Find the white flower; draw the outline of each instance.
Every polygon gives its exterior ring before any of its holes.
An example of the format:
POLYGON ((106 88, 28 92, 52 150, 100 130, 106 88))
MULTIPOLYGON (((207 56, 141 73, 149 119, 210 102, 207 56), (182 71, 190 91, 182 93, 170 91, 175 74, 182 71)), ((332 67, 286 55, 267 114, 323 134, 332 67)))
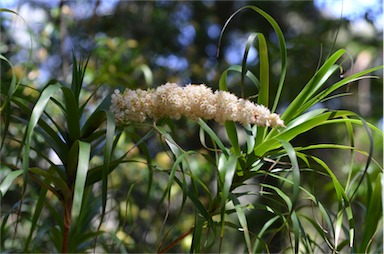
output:
POLYGON ((251 101, 236 97, 235 95, 225 91, 217 91, 213 92, 210 88, 204 85, 196 85, 190 84, 184 87, 181 87, 173 83, 167 83, 158 87, 154 90, 135 90, 126 89, 122 95, 119 90, 115 90, 111 97, 112 99, 111 111, 120 125, 132 121, 143 122, 148 117, 155 119, 159 119, 163 117, 169 117, 174 119, 178 119, 182 116, 195 120, 201 118, 209 120, 213 119, 217 122, 222 124, 228 121, 234 121, 243 124, 255 124, 259 126, 265 126, 269 127, 284 126, 284 122, 280 119, 279 115, 272 113, 264 106, 255 104, 251 101))

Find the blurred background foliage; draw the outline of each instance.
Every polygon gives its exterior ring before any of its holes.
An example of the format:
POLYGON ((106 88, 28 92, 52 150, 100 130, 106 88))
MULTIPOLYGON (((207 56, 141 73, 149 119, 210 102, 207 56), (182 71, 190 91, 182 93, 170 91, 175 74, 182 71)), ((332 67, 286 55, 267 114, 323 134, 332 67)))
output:
MULTIPOLYGON (((98 85, 102 85, 93 99, 95 105, 117 88, 142 88, 155 87, 169 81, 180 84, 203 83, 217 90, 221 73, 231 65, 241 64, 247 38, 251 32, 262 32, 268 41, 271 70, 271 91, 277 88, 280 72, 278 43, 272 27, 251 11, 244 11, 234 18, 225 32, 219 50, 218 41, 221 30, 229 16, 240 7, 251 4, 261 8, 273 17, 281 27, 287 42, 288 52, 288 71, 282 99, 289 103, 313 75, 319 64, 332 52, 339 48, 346 48, 352 58, 345 59, 344 68, 335 80, 364 69, 382 64, 383 48, 383 3, 379 0, 366 1, 363 7, 360 1, 343 1, 343 15, 340 8, 342 1, 142 1, 97 0, 93 1, 6 1, 0 6, 16 11, 24 20, 9 13, 1 13, 1 33, 0 52, 10 60, 23 84, 40 88, 52 78, 70 82, 72 53, 84 58, 90 57, 85 77, 86 89, 90 94, 98 85)), ((166 225, 163 224, 168 204, 158 204, 168 178, 167 174, 156 176, 148 196, 148 168, 138 148, 134 147, 130 153, 129 158, 138 162, 119 166, 110 176, 109 208, 104 231, 111 232, 109 251, 120 251, 122 247, 112 239, 119 239, 127 250, 148 251, 147 246, 163 239, 160 232, 165 232, 174 225, 179 207, 177 202, 171 203, 170 212, 166 225)), ((382 72, 378 72, 379 79, 368 79, 352 84, 347 91, 350 95, 325 102, 322 106, 337 109, 348 109, 356 112, 374 125, 382 127, 383 119, 383 95, 382 72)), ((201 149, 197 125, 186 119, 182 119, 175 122, 174 138, 185 149, 201 149)), ((292 141, 296 144, 325 143, 329 140, 342 142, 348 139, 341 125, 331 130, 327 127, 317 129, 309 135, 304 134, 292 141)), ((169 153, 160 140, 153 138, 148 140, 148 155, 159 168, 169 168, 172 163, 169 153)), ((209 182, 213 176, 212 169, 201 157, 189 158, 191 168, 200 174, 203 181, 209 182)), ((133 125, 121 145, 121 153, 126 152, 147 130, 133 125)), ((319 152, 344 175, 343 165, 347 163, 343 153, 319 152)), ((183 217, 183 221, 177 223, 167 240, 173 239, 188 230, 194 218, 183 217)), ((15 186, 2 201, 2 212, 10 208, 20 197, 15 186)), ((229 74, 228 82, 229 90, 239 95, 240 74, 229 74)), ((256 48, 252 48, 248 60, 249 69, 257 73, 258 56, 256 48)), ((365 150, 368 146, 368 139, 362 129, 356 136, 356 146, 365 150)), ((382 162, 382 140, 376 140, 374 158, 382 162)), ((19 144, 7 142, 8 155, 17 156, 19 144)), ((1 64, 2 80, 10 76, 9 65, 1 64)), ((14 136, 21 135, 21 126, 11 126, 10 131, 14 136)), ((238 246, 224 242, 224 250, 238 251, 238 246)), ((50 249, 48 238, 41 236, 42 248, 50 249)), ((249 97, 257 92, 250 84, 244 94, 249 97)), ((43 140, 35 139, 35 146, 46 150, 43 140)), ((329 190, 319 183, 323 196, 329 195, 329 190)), ((277 113, 282 113, 287 105, 283 103, 277 108, 277 113)), ((32 163, 40 164, 39 158, 32 155, 32 163)), ((174 198, 179 198, 180 190, 175 188, 174 198)), ((364 165, 366 158, 357 158, 364 165)), ((31 193, 38 193, 31 184, 31 193)), ((2 246, 7 246, 6 240, 2 238, 2 246)), ((174 250, 185 251, 181 245, 174 250)), ((32 92, 25 95, 35 97, 32 92)), ((3 169, 2 178, 7 173, 3 169)), ((216 129, 220 134, 220 125, 216 129)))

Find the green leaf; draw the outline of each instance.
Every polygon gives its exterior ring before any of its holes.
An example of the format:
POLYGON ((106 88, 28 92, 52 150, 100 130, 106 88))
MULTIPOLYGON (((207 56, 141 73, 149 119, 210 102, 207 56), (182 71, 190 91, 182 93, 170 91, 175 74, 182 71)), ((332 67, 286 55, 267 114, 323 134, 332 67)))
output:
POLYGON ((320 159, 316 157, 311 158, 322 167, 328 174, 332 180, 333 186, 336 192, 339 204, 339 211, 337 215, 336 225, 335 230, 335 249, 337 249, 338 241, 340 236, 343 219, 343 213, 345 210, 347 217, 349 224, 349 233, 350 247, 354 246, 353 245, 354 239, 354 231, 355 229, 353 212, 350 203, 349 199, 346 194, 344 189, 335 175, 326 163, 320 159))
POLYGON ((293 208, 298 200, 300 188, 299 190, 300 184, 300 172, 299 165, 297 160, 296 153, 294 149, 290 143, 284 140, 280 140, 281 143, 287 153, 292 165, 293 179, 293 189, 292 202, 293 208))
POLYGON ((103 112, 106 116, 107 122, 107 126, 105 141, 106 141, 104 149, 103 158, 104 160, 102 172, 102 196, 101 194, 102 200, 102 214, 100 220, 99 226, 98 227, 98 231, 99 231, 103 221, 105 213, 107 200, 108 182, 108 178, 110 165, 113 149, 113 144, 116 126, 115 124, 115 120, 114 116, 111 112, 107 111, 103 111, 103 112))
MULTIPOLYGON (((0 55, 0 60, 2 60, 4 61, 11 67, 12 75, 11 81, 9 86, 7 90, 8 90, 6 99, 0 109, 0 111, 1 113, 8 104, 12 96, 15 92, 18 86, 19 86, 19 82, 16 82, 16 76, 14 68, 11 62, 5 57, 1 54, 0 55)), ((2 87, 1 86, 2 90, 4 89, 3 85, 2 87)), ((2 80, 2 85, 4 84, 2 80)))
POLYGON ((262 228, 258 233, 256 237, 256 239, 253 248, 252 253, 256 253, 260 252, 259 250, 259 246, 262 238, 264 234, 268 229, 268 228, 272 226, 274 222, 280 218, 280 217, 281 216, 277 215, 271 218, 265 223, 264 224, 262 228))
MULTIPOLYGON (((295 120, 288 124, 286 128, 282 129, 279 133, 271 137, 271 132, 267 137, 265 141, 261 144, 255 147, 255 154, 258 156, 262 156, 268 152, 275 149, 281 147, 281 143, 277 140, 284 140, 289 141, 297 136, 306 132, 318 126, 328 124, 339 123, 345 123, 346 121, 350 121, 354 123, 363 124, 361 120, 349 119, 336 119, 341 117, 356 116, 356 114, 348 111, 340 110, 320 113, 325 109, 316 109, 318 110, 311 111, 299 117, 295 120)), ((369 125, 370 128, 378 128, 369 125)))
POLYGON ((72 53, 73 62, 72 77, 71 90, 74 96, 76 104, 75 104, 78 109, 79 102, 79 98, 85 73, 85 71, 89 60, 90 54, 84 64, 81 60, 78 64, 76 57, 74 53, 72 53))
MULTIPOLYGON (((1 54, 0 55, 0 60, 2 60, 6 62, 11 68, 12 72, 12 76, 10 86, 8 90, 8 94, 6 100, 0 109, 0 113, 2 112, 4 107, 6 107, 8 103, 9 105, 9 100, 12 96, 20 84, 21 79, 20 78, 17 82, 16 77, 16 76, 13 65, 12 64, 6 57, 1 54)), ((29 34, 29 40, 30 46, 28 52, 28 58, 27 62, 29 63, 32 57, 32 52, 33 48, 32 46, 33 42, 33 38, 32 37, 33 33, 29 27, 28 24, 24 18, 16 12, 12 10, 5 8, 0 8, 0 12, 10 13, 17 16, 19 18, 20 18, 25 25, 27 30, 29 34)), ((24 68, 23 72, 27 74, 27 68, 24 68)))
POLYGON ((347 51, 340 49, 331 56, 315 74, 296 97, 289 105, 281 117, 286 123, 293 119, 304 112, 308 106, 304 108, 302 107, 308 100, 312 99, 314 95, 323 85, 334 72, 338 70, 338 66, 334 66, 335 62, 347 51))
POLYGON ((230 155, 228 159, 223 163, 222 163, 220 168, 219 169, 220 175, 223 180, 224 178, 224 184, 221 190, 221 231, 220 235, 221 239, 222 239, 224 235, 225 213, 225 206, 227 202, 230 188, 231 188, 233 178, 235 174, 238 156, 234 155, 230 155))
POLYGON ((195 218, 195 223, 192 240, 190 251, 190 253, 201 253, 200 248, 200 244, 202 237, 202 233, 205 220, 199 213, 196 213, 195 218))
MULTIPOLYGON (((196 208, 197 208, 199 212, 206 220, 211 227, 215 226, 214 225, 214 223, 210 215, 205 207, 201 202, 197 196, 193 192, 189 191, 188 190, 187 194, 189 198, 193 203, 195 207, 196 208)), ((175 182, 180 186, 184 185, 183 184, 178 178, 174 178, 175 182)))
POLYGON ((36 167, 32 167, 28 170, 35 175, 40 177, 44 177, 44 179, 38 178, 34 178, 43 188, 47 188, 55 194, 60 201, 63 198, 65 202, 67 202, 71 199, 70 193, 71 193, 69 188, 66 182, 61 178, 53 174, 54 168, 52 167, 47 171, 36 167), (56 187, 56 188, 52 187, 51 183, 56 187))
MULTIPOLYGON (((256 38, 258 33, 251 33, 248 37, 245 47, 242 63, 241 70, 241 96, 244 97, 245 78, 246 73, 247 69, 247 60, 249 52, 250 49, 254 42, 255 38, 256 38)), ((258 82, 258 90, 260 90, 260 86, 258 82)))
MULTIPOLYGON (((264 35, 259 33, 257 37, 259 41, 259 49, 258 54, 259 52, 260 72, 260 88, 258 96, 258 101, 257 101, 259 105, 263 105, 268 108, 269 100, 269 66, 268 53, 267 44, 264 35)), ((266 135, 266 133, 268 129, 265 127, 258 127, 258 130, 256 134, 256 143, 258 144, 262 143, 266 135)))
MULTIPOLYGON (((359 181, 354 191, 351 196, 351 200, 352 199, 363 181, 364 177, 368 171, 370 163, 371 163, 373 154, 374 147, 374 143, 371 129, 370 129, 368 124, 365 119, 364 119, 359 116, 358 116, 360 120, 363 125, 366 132, 368 136, 369 142, 369 148, 368 157, 365 166, 362 176, 359 181)), ((382 134, 383 134, 381 130, 380 132, 382 134)))
MULTIPOLYGON (((100 166, 97 166, 89 170, 88 177, 87 176, 86 186, 88 186, 92 185, 96 182, 102 180, 103 174, 103 170, 105 169, 104 165, 100 166)), ((129 151, 127 151, 127 152, 117 159, 114 160, 109 163, 110 165, 108 169, 109 174, 110 173, 117 167, 121 164, 123 163, 130 162, 134 162, 129 160, 124 160, 125 156, 127 155, 129 151)), ((144 142, 154 135, 155 132, 151 130, 138 141, 136 142, 134 147, 139 147, 143 144, 143 148, 146 148, 144 144, 146 144, 144 142)))
POLYGON ((74 222, 78 218, 82 206, 83 194, 85 190, 85 186, 89 165, 91 146, 90 144, 82 141, 76 141, 79 147, 77 156, 78 160, 77 166, 75 183, 74 190, 73 202, 71 215, 74 222))
POLYGON ((379 70, 383 68, 383 66, 379 66, 377 67, 371 68, 354 74, 343 79, 330 86, 330 87, 324 90, 318 94, 311 97, 302 107, 303 110, 307 109, 311 107, 317 103, 321 101, 324 101, 327 96, 338 89, 351 83, 352 82, 367 78, 376 78, 372 76, 362 76, 369 73, 379 70))
MULTIPOLYGON (((376 178, 374 185, 374 189, 371 196, 369 198, 367 205, 367 209, 365 213, 364 228, 365 229, 361 229, 363 234, 362 239, 360 242, 358 252, 365 253, 369 253, 369 248, 374 236, 378 226, 380 225, 380 221, 383 217, 382 216, 382 209, 381 205, 378 201, 382 199, 382 182, 384 178, 384 174, 380 173, 376 178)), ((367 184, 372 185, 372 182, 367 182, 367 184)))
POLYGON ((241 150, 239 144, 236 127, 235 123, 233 122, 226 121, 225 124, 227 135, 234 150, 234 154, 239 155, 241 154, 241 150))
POLYGON ((288 211, 292 211, 293 206, 291 198, 286 194, 285 194, 283 190, 282 190, 278 187, 269 184, 265 184, 263 183, 259 185, 266 188, 269 188, 273 190, 283 199, 287 206, 288 210, 288 211))
POLYGON ((220 49, 220 45, 222 37, 226 28, 233 18, 240 12, 246 9, 250 9, 256 12, 266 19, 273 28, 277 36, 279 44, 280 50, 281 69, 281 73, 278 88, 276 94, 274 103, 272 109, 272 113, 276 110, 278 102, 280 98, 286 74, 287 68, 286 60, 287 58, 287 53, 285 40, 282 32, 279 26, 275 20, 269 14, 257 7, 248 5, 243 7, 239 9, 230 16, 225 23, 220 35, 218 49, 220 49))
MULTIPOLYGON (((180 164, 185 160, 187 156, 194 153, 194 151, 189 151, 179 155, 176 160, 173 164, 171 169, 169 178, 168 183, 166 187, 163 195, 161 199, 160 204, 164 200, 168 192, 169 193, 171 190, 172 184, 174 183, 176 170, 177 170, 180 164)), ((183 180, 183 182, 181 185, 182 189, 185 190, 185 184, 186 184, 183 180)), ((185 191, 185 193, 183 192, 185 195, 186 193, 185 191)))
MULTIPOLYGON (((227 149, 216 134, 215 133, 204 121, 205 120, 199 119, 198 122, 200 126, 211 138, 215 143, 221 150, 226 156, 228 156, 228 152, 227 149)), ((205 143, 202 138, 202 135, 200 135, 200 139, 201 139, 203 144, 205 143)))
MULTIPOLYGON (((85 108, 91 100, 95 95, 102 85, 100 84, 98 85, 97 85, 95 89, 93 89, 91 94, 88 97, 81 105, 79 108, 79 112, 81 116, 84 114, 84 110, 85 108)), ((94 111, 95 112, 99 111, 101 109, 100 106, 105 100, 110 101, 110 95, 111 94, 107 95, 94 111)))
POLYGON ((244 209, 241 205, 237 197, 233 194, 229 194, 229 197, 232 201, 235 206, 236 212, 237 215, 241 226, 244 233, 244 236, 248 251, 248 253, 252 253, 252 250, 250 236, 247 221, 245 214, 244 209))
POLYGON ((244 126, 246 135, 247 149, 247 154, 251 154, 253 151, 255 147, 256 142, 255 141, 257 130, 257 126, 255 125, 251 126, 250 124, 246 124, 248 125, 244 126))
POLYGON ((268 107, 269 99, 269 69, 268 50, 266 40, 263 34, 259 33, 258 32, 257 36, 259 43, 259 48, 258 52, 260 61, 260 89, 258 97, 258 104, 261 105, 268 107))
MULTIPOLYGON (((44 111, 43 115, 49 119, 39 118, 34 131, 39 134, 42 135, 46 143, 50 144, 50 148, 52 148, 61 161, 67 160, 68 148, 64 140, 61 138, 66 136, 64 132, 59 125, 51 116, 44 111), (55 125, 56 129, 52 127, 52 124, 48 124, 49 120, 55 125)), ((15 93, 11 99, 12 102, 19 107, 20 111, 27 115, 32 115, 32 107, 28 104, 35 104, 34 100, 28 97, 26 97, 21 93, 15 93)), ((10 116, 11 118, 6 120, 14 119, 28 127, 29 119, 18 118, 14 116, 10 116)), ((60 84, 54 80, 47 82, 46 87, 57 84, 60 84)), ((49 98, 54 101, 53 97, 49 98)))
POLYGON ((9 188, 12 184, 15 179, 23 173, 23 171, 21 168, 20 170, 16 170, 11 172, 8 174, 7 175, 0 185, 0 190, 1 198, 3 198, 7 192, 9 188))
POLYGON ((72 90, 66 87, 61 87, 64 96, 65 102, 65 109, 69 139, 69 145, 72 145, 75 140, 79 139, 81 135, 80 130, 80 123, 79 106, 78 102, 72 90))
POLYGON ((299 242, 300 235, 299 224, 300 224, 299 220, 295 211, 292 211, 291 216, 292 223, 294 235, 294 240, 295 242, 294 247, 295 245, 295 249, 294 253, 299 253, 299 248, 300 240, 299 242))
POLYGON ((24 251, 25 253, 28 252, 30 241, 31 243, 32 236, 37 224, 37 222, 44 207, 46 199, 47 189, 43 187, 44 188, 41 188, 39 196, 36 204, 31 223, 31 226, 29 232, 28 237, 26 240, 24 247, 24 251))
POLYGON ((23 159, 22 164, 24 180, 23 194, 25 193, 26 189, 27 178, 27 174, 29 169, 29 165, 30 145, 32 136, 39 119, 43 113, 46 106, 51 97, 57 90, 61 88, 61 85, 56 83, 57 84, 52 84, 46 87, 42 92, 32 111, 25 135, 25 143, 23 151, 23 159))
POLYGON ((143 74, 145 81, 147 85, 147 86, 151 86, 153 83, 153 75, 151 69, 145 64, 141 64, 134 70, 137 71, 141 71, 143 74))
POLYGON ((81 137, 84 139, 88 138, 88 137, 96 131, 106 120, 106 111, 100 110, 95 110, 89 117, 81 129, 81 137))

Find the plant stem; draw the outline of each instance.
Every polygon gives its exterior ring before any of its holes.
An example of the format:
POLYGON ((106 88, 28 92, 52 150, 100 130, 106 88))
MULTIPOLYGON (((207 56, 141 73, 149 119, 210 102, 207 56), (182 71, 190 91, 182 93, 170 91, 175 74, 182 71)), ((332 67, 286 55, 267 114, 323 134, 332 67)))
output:
POLYGON ((69 236, 71 221, 72 202, 72 200, 71 200, 65 205, 64 210, 64 225, 63 236, 62 249, 62 253, 68 253, 69 241, 69 236))
POLYGON ((158 252, 159 253, 164 253, 166 252, 173 247, 188 235, 193 231, 194 227, 191 228, 187 231, 184 233, 170 244, 158 252))

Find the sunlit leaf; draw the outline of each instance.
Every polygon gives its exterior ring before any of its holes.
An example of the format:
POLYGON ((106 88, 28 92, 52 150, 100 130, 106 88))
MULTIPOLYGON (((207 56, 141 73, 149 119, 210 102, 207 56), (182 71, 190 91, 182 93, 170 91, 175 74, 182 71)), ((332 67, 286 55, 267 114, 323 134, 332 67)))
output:
POLYGON ((16 170, 11 172, 10 172, 1 183, 0 186, 0 192, 2 199, 4 196, 7 192, 10 187, 15 179, 23 173, 23 170, 16 170))
POLYGON ((89 162, 91 149, 91 145, 88 143, 80 141, 76 141, 78 144, 78 160, 76 172, 76 177, 74 187, 73 201, 72 210, 71 214, 74 221, 79 217, 80 211, 82 207, 83 197, 83 192, 84 194, 86 180, 89 167, 89 162))

